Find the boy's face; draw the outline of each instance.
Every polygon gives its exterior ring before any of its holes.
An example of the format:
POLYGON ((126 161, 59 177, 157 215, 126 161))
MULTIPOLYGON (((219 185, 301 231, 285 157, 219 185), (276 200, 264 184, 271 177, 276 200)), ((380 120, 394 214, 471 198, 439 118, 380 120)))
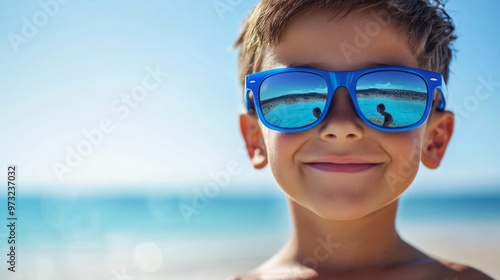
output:
MULTIPOLYGON (((254 166, 260 168, 268 163, 277 182, 291 199, 322 217, 337 220, 347 220, 359 218, 369 214, 392 202, 410 185, 417 173, 420 160, 430 167, 437 167, 451 135, 452 127, 435 124, 428 124, 408 132, 390 133, 374 130, 363 123, 357 115, 346 88, 338 88, 334 95, 334 99, 326 118, 321 124, 307 131, 298 133, 284 133, 271 130, 262 125, 255 115, 242 115, 241 128, 254 166), (443 129, 436 133, 449 134, 443 146, 435 147, 433 139, 437 126, 443 129)), ((353 12, 341 18, 332 18, 329 13, 313 12, 300 15, 290 22, 279 45, 267 48, 262 70, 286 67, 308 67, 334 71, 347 71, 382 65, 392 65, 418 67, 417 61, 403 37, 391 24, 387 25, 368 12, 353 12)), ((453 121, 451 114, 440 113, 446 115, 445 119, 453 121)), ((440 114, 436 119, 444 119, 440 114)))

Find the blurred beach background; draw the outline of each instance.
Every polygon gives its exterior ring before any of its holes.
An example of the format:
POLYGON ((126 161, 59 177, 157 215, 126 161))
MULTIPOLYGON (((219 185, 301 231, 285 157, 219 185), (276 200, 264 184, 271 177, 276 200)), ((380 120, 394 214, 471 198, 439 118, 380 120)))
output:
MULTIPOLYGON (((274 182, 268 169, 257 171, 252 169, 246 156, 237 121, 243 106, 236 71, 236 52, 231 49, 244 18, 257 1, 172 1, 112 1, 41 0, 37 1, 0 1, 0 171, 0 184, 7 185, 7 165, 17 164, 16 213, 16 273, 8 271, 7 187, 0 192, 0 279, 107 279, 225 279, 231 275, 252 269, 274 254, 287 240, 290 227, 285 199, 274 182)), ((478 5, 470 0, 448 1, 447 8, 457 27, 457 54, 451 66, 448 106, 457 115, 456 132, 441 167, 437 171, 421 170, 410 190, 401 198, 398 228, 403 238, 432 255, 471 265, 500 279, 500 128, 497 105, 500 101, 500 39, 497 35, 499 1, 487 0, 478 5)))

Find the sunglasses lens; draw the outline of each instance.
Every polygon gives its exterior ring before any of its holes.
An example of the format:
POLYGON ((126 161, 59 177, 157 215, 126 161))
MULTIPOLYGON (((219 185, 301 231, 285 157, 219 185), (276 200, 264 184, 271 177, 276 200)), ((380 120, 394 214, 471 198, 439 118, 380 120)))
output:
POLYGON ((362 113, 367 120, 373 124, 382 127, 390 127, 399 128, 411 126, 419 122, 424 116, 427 103, 428 92, 426 82, 419 76, 411 73, 398 71, 381 71, 366 74, 360 77, 356 84, 356 94, 357 102, 362 113))
POLYGON ((316 74, 304 72, 289 72, 285 73, 276 74, 267 78, 262 82, 259 93, 260 95, 260 104, 265 120, 272 125, 282 128, 300 128, 311 124, 318 120, 324 111, 327 102, 328 90, 328 86, 326 80, 321 76, 316 74))

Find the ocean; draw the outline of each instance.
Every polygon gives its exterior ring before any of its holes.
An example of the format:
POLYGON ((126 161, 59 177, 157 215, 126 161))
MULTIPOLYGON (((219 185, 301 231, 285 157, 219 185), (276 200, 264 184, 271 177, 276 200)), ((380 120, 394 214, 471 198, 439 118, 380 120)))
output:
MULTIPOLYGON (((223 194, 201 197, 178 193, 147 192, 143 194, 120 194, 95 196, 81 195, 24 195, 17 198, 15 239, 16 243, 15 272, 8 271, 9 264, 4 261, 0 267, 0 279, 76 279, 224 279, 232 274, 252 269, 274 253, 285 243, 289 235, 290 226, 286 201, 282 195, 272 194, 223 194)), ((459 253, 461 248, 470 255, 473 246, 479 253, 483 250, 496 250, 487 243, 495 244, 500 242, 500 196, 485 193, 472 195, 402 196, 397 222, 398 229, 402 236, 413 243, 437 248, 446 254, 459 253), (439 239, 457 248, 456 252, 440 248, 439 239)), ((2 226, 0 232, 0 251, 4 260, 9 260, 8 227, 2 226)), ((494 263, 475 258, 479 266, 492 271, 494 263)), ((487 259, 493 257, 500 261, 500 252, 488 252, 487 259)), ((7 207, 0 217, 7 226, 7 207)), ((461 259, 470 261, 466 254, 461 259)))

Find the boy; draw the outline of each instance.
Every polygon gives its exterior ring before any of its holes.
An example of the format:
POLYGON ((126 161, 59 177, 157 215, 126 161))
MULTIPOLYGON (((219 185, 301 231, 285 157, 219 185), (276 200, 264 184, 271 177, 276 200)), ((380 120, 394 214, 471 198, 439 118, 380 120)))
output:
POLYGON ((393 121, 392 115, 385 111, 386 110, 385 105, 381 103, 377 107, 377 111, 384 117, 383 124, 382 126, 385 127, 389 126, 393 121))
POLYGON ((454 114, 444 111, 449 64, 452 56, 451 43, 455 40, 453 24, 439 2, 433 4, 427 0, 371 0, 262 0, 244 22, 243 30, 237 44, 240 48, 239 68, 247 109, 240 117, 241 130, 252 165, 258 169, 269 165, 278 184, 287 195, 292 219, 292 236, 283 249, 261 266, 237 279, 492 279, 470 267, 437 260, 426 255, 402 240, 395 230, 395 219, 399 197, 409 186, 416 176, 420 161, 429 168, 438 168, 453 131, 454 114), (379 103, 391 104, 392 124, 389 128, 371 120, 381 117, 377 107, 379 103))

